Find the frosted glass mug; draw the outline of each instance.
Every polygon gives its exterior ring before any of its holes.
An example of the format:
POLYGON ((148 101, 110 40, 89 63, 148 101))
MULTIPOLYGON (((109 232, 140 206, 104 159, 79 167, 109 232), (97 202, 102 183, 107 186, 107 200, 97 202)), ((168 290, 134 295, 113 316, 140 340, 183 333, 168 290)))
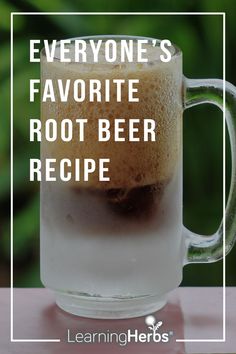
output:
MULTIPOLYGON (((109 158, 110 182, 99 182, 96 172, 87 182, 69 181, 41 182, 41 278, 44 285, 54 291, 57 304, 64 310, 77 315, 95 318, 126 318, 139 316, 156 311, 165 305, 168 293, 180 285, 183 266, 190 263, 215 262, 223 257, 223 223, 213 236, 198 235, 186 229, 182 223, 182 127, 183 111, 191 106, 203 103, 211 103, 223 108, 223 81, 214 79, 192 80, 184 77, 182 71, 182 53, 175 45, 171 47, 171 60, 163 63, 158 56, 160 41, 157 40, 156 48, 149 48, 150 54, 148 63, 107 63, 103 61, 96 63, 61 63, 57 58, 52 62, 46 62, 44 49, 41 54, 41 77, 42 83, 47 79, 70 79, 72 83, 79 78, 84 80, 97 79, 103 83, 108 79, 139 79, 140 84, 138 90, 139 102, 129 103, 125 89, 122 102, 117 102, 111 87, 111 102, 91 102, 87 99, 80 103, 74 101, 71 94, 67 102, 60 102, 56 92, 56 102, 42 102, 41 116, 42 124, 49 118, 55 118, 59 123, 65 118, 73 120, 80 118, 88 119, 85 142, 64 142, 59 139, 54 142, 49 142, 44 139, 41 144, 41 158, 70 159, 90 157, 96 161, 100 158, 109 158), (121 142, 108 141, 98 143, 95 127, 99 118, 108 118, 112 127, 115 118, 123 118, 126 129, 129 119, 134 118, 139 119, 140 129, 140 141, 130 142, 126 139, 121 142), (146 117, 156 120, 156 141, 143 141, 142 137, 144 132, 143 122, 146 117)), ((236 110, 235 87, 227 82, 225 88, 226 118, 230 137, 232 156, 232 177, 225 218, 226 235, 225 244, 226 255, 230 250, 235 239, 235 214, 236 210, 235 185, 235 136, 236 110)), ((131 39, 135 41, 142 37, 116 36, 82 37, 85 41, 115 39, 118 43, 122 39, 131 39)))

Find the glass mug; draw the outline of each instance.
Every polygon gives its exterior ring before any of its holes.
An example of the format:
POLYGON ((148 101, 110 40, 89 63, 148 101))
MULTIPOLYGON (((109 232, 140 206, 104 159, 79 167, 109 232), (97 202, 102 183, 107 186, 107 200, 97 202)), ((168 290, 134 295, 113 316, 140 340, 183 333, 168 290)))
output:
MULTIPOLYGON (((200 236, 186 229, 182 224, 182 116, 184 109, 203 103, 211 103, 223 108, 223 81, 214 79, 200 80, 185 79, 182 74, 182 52, 173 44, 171 50, 172 58, 168 63, 161 62, 157 55, 160 51, 160 40, 155 48, 147 47, 150 52, 149 63, 109 63, 100 61, 99 63, 61 63, 56 56, 54 62, 46 62, 44 49, 41 53, 41 82, 48 78, 65 80, 70 78, 72 83, 77 79, 99 79, 103 84, 105 79, 139 79, 138 94, 139 102, 129 103, 127 96, 127 89, 125 87, 122 101, 118 103, 111 87, 111 102, 90 102, 87 98, 81 103, 76 102, 70 93, 68 102, 60 102, 56 94, 56 102, 42 102, 42 122, 49 118, 54 118, 59 122, 65 118, 73 120, 83 118, 88 120, 84 142, 64 142, 58 138, 55 142, 49 142, 44 139, 41 144, 41 159, 48 157, 58 159, 93 158, 96 162, 100 158, 109 158, 109 182, 99 182, 98 171, 91 175, 88 182, 77 182, 73 179, 66 183, 59 180, 55 182, 41 182, 41 278, 44 285, 54 291, 57 305, 68 312, 78 315, 95 318, 128 318, 144 315, 156 311, 165 305, 168 293, 179 285, 182 279, 182 269, 184 264, 215 262, 223 257, 223 225, 213 236, 200 236), (140 123, 140 142, 129 142, 127 132, 125 141, 114 142, 113 118, 122 118, 126 120, 124 124, 127 131, 129 118, 138 118, 142 124, 144 118, 153 118, 157 124, 156 141, 143 141, 144 128, 140 123), (108 118, 111 125, 111 140, 98 143, 96 126, 98 118, 108 118)), ((231 84, 226 83, 226 115, 230 138, 232 154, 232 177, 225 218, 226 228, 226 255, 233 246, 236 231, 235 216, 236 211, 235 182, 236 174, 235 166, 236 90, 231 84)), ((142 37, 118 36, 94 36, 79 38, 86 40, 112 39, 118 42, 122 39, 142 39, 142 37)), ((78 128, 74 127, 74 131, 78 137, 78 128)))

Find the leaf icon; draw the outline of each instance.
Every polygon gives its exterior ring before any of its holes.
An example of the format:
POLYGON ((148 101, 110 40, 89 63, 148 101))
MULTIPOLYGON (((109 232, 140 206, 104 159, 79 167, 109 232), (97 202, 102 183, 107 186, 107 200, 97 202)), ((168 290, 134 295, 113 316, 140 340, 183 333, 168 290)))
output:
POLYGON ((155 331, 161 327, 163 323, 164 322, 160 321, 156 323, 158 324, 155 325, 155 331))

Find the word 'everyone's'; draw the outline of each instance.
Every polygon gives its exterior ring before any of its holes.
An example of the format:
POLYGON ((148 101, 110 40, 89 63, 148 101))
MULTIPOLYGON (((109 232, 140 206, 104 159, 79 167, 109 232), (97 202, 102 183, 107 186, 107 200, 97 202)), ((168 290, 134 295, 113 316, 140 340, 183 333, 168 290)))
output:
MULTIPOLYGON (((147 49, 147 45, 156 46, 158 40, 141 39, 133 40, 121 39, 118 41, 114 39, 92 39, 88 40, 82 39, 67 39, 58 41, 54 39, 50 44, 48 40, 43 40, 44 48, 44 53, 47 62, 51 62, 58 61, 66 63, 74 62, 83 63, 89 62, 90 63, 97 63, 103 61, 110 63, 113 63, 117 61, 120 63, 130 62, 143 63, 148 62, 147 49)), ((166 39, 160 41, 160 53, 157 59, 163 62, 169 62, 171 59, 171 53, 169 47, 171 47, 171 42, 166 39)), ((40 62, 40 50, 41 40, 35 39, 30 41, 30 62, 40 62)))

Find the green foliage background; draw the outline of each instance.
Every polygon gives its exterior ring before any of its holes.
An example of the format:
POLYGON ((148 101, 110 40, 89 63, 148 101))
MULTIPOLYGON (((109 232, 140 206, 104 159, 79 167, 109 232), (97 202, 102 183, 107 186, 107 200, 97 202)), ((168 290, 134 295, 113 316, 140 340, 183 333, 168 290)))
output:
MULTIPOLYGON (((178 45, 184 53, 184 72, 187 77, 198 78, 222 78, 222 16, 71 16, 14 16, 14 286, 29 287, 41 286, 39 271, 39 185, 28 182, 29 168, 29 158, 39 156, 39 145, 29 142, 29 118, 39 118, 39 102, 29 105, 29 78, 39 78, 39 65, 29 63, 29 39, 59 39, 85 35, 102 34, 119 34, 149 36, 162 39, 167 38, 178 45)), ((227 79, 236 85, 236 71, 234 65, 236 58, 235 35, 236 31, 236 2, 232 0, 221 1, 191 0, 130 1, 126 0, 112 1, 97 1, 61 0, 47 1, 43 0, 11 1, 2 0, 0 5, 1 55, 0 69, 1 87, 0 159, 0 286, 9 286, 9 184, 9 141, 10 127, 9 118, 10 100, 9 96, 10 90, 10 12, 29 11, 85 12, 94 11, 147 11, 226 11, 227 32, 227 79)), ((220 222, 222 213, 222 168, 223 164, 222 113, 213 106, 203 105, 184 112, 184 222, 187 227, 198 233, 209 234, 215 231, 220 222)), ((190 265, 184 268, 184 276, 183 285, 208 286, 222 284, 222 261, 214 264, 200 265, 190 265)), ((227 258, 227 285, 236 285, 236 247, 227 258)), ((227 141, 227 191, 229 186, 230 166, 230 153, 227 141)))

